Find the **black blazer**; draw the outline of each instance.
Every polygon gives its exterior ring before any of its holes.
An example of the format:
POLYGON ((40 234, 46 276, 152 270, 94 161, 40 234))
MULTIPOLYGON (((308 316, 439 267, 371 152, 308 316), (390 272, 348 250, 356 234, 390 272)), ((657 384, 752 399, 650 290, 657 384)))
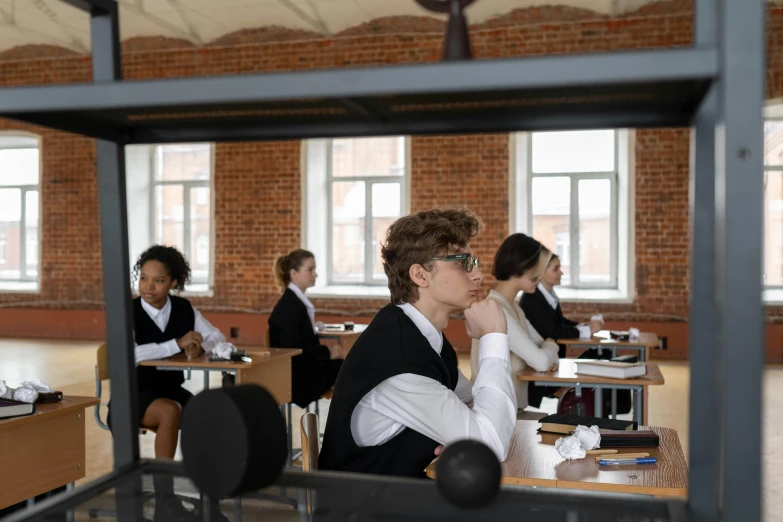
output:
POLYGON ((293 291, 287 288, 274 308, 268 320, 271 347, 290 348, 299 348, 303 350, 301 356, 308 359, 330 360, 330 353, 329 348, 321 344, 308 315, 306 307, 293 291))
POLYGON ((565 318, 559 303, 556 309, 553 309, 541 291, 537 288, 534 294, 524 294, 520 302, 520 305, 526 317, 540 335, 544 338, 550 338, 556 341, 560 339, 569 339, 580 338, 579 330, 576 328, 577 322, 565 318))

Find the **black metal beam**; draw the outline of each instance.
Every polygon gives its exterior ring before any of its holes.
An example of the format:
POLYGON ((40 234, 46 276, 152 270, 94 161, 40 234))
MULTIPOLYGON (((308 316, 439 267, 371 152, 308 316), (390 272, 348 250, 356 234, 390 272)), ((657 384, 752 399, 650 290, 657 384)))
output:
POLYGON ((85 12, 93 14, 100 13, 109 13, 113 10, 117 10, 117 3, 113 0, 61 0, 61 1, 85 12))
MULTIPOLYGON (((696 516, 706 520, 719 519, 720 507, 719 487, 722 471, 720 448, 722 443, 722 424, 721 419, 722 389, 719 378, 719 344, 717 340, 717 311, 715 289, 716 278, 715 263, 716 254, 715 231, 715 137, 718 118, 718 86, 713 86, 698 110, 691 133, 690 203, 691 237, 690 305, 689 320, 689 358, 691 366, 689 432, 689 507, 696 516)), ((717 46, 717 7, 713 0, 696 0, 694 14, 695 46, 717 46)))
POLYGON ((762 391, 765 351, 764 320, 762 296, 764 210, 763 197, 763 128, 762 115, 765 86, 765 29, 766 3, 762 0, 718 0, 719 12, 718 20, 721 74, 719 88, 716 148, 716 294, 718 306, 717 325, 723 398, 722 420, 724 437, 721 450, 724 466, 721 484, 723 507, 722 519, 728 522, 762 520, 762 391))
POLYGON ((462 62, 340 70, 308 71, 284 73, 119 82, 112 84, 78 84, 3 89, 0 99, 0 115, 11 116, 16 113, 74 111, 113 111, 122 112, 189 107, 219 107, 298 100, 337 100, 358 98, 450 93, 472 93, 548 89, 584 89, 592 87, 713 80, 718 71, 717 54, 713 49, 666 49, 660 50, 462 62))
POLYGON ((463 117, 384 121, 337 121, 333 122, 266 125, 240 124, 136 127, 128 130, 127 144, 152 144, 157 143, 217 141, 263 141, 299 139, 402 135, 460 134, 573 129, 673 127, 690 125, 691 114, 660 110, 661 111, 604 113, 534 114, 476 115, 463 117))

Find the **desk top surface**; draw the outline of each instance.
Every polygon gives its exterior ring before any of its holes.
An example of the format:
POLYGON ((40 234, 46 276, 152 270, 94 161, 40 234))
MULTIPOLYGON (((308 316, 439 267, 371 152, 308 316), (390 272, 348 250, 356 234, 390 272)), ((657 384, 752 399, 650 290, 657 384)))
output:
POLYGON ((605 330, 601 330, 595 334, 591 339, 558 339, 558 343, 568 346, 571 345, 596 346, 625 347, 637 347, 641 346, 647 348, 656 348, 659 344, 659 337, 654 333, 642 332, 638 339, 622 341, 613 339, 610 336, 609 331, 605 330))
POLYGON ((319 337, 324 337, 326 338, 334 336, 344 336, 357 335, 363 332, 367 328, 368 324, 358 323, 360 324, 355 324, 353 330, 345 330, 344 325, 336 324, 328 324, 324 330, 318 332, 319 337))
MULTIPOLYGON (((598 465, 593 455, 589 455, 584 459, 564 460, 555 449, 554 443, 564 435, 537 432, 540 425, 537 421, 517 421, 508 458, 502 465, 502 483, 508 484, 645 494, 657 496, 687 496, 688 469, 677 432, 672 429, 655 427, 643 428, 655 431, 660 436, 660 446, 656 448, 620 448, 615 457, 625 453, 646 452, 659 461, 655 464, 603 467, 598 465)), ((427 469, 428 476, 435 477, 435 460, 427 469)))
POLYGON ((96 397, 72 396, 64 396, 60 402, 47 404, 36 404, 36 410, 33 414, 24 416, 7 418, 0 420, 0 429, 12 426, 17 426, 32 422, 38 422, 42 420, 47 416, 72 412, 85 409, 96 405, 100 403, 100 399, 96 397))
POLYGON ((141 361, 140 366, 169 367, 194 368, 236 369, 250 368, 284 358, 290 358, 301 353, 302 349, 274 348, 247 348, 248 355, 253 361, 249 363, 245 362, 237 362, 226 360, 213 361, 205 354, 192 359, 187 359, 184 353, 177 354, 166 359, 141 361))
POLYGON ((523 381, 553 381, 574 383, 578 382, 584 384, 607 384, 630 385, 639 385, 643 386, 652 385, 662 385, 666 383, 657 364, 648 362, 647 365, 647 374, 641 377, 622 379, 584 375, 576 373, 576 363, 589 361, 587 359, 561 359, 559 365, 557 372, 537 372, 533 369, 529 367, 517 373, 517 379, 523 381))

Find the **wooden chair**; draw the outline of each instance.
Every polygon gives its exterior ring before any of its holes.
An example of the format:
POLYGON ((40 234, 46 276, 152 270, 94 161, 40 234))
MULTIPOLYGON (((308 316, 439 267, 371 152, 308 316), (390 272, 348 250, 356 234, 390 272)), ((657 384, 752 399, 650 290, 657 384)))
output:
MULTIPOLYGON (((318 417, 315 413, 307 412, 302 417, 300 423, 300 429, 302 453, 302 470, 305 472, 317 471, 318 467, 319 448, 320 438, 319 434, 318 417)), ((304 501, 307 515, 311 516, 313 512, 315 504, 315 491, 308 489, 300 493, 300 501, 304 501)))
MULTIPOLYGON (((96 357, 95 375, 96 397, 102 400, 102 381, 109 380, 109 370, 107 348, 107 344, 104 342, 98 347, 96 357)), ((110 430, 109 426, 101 419, 100 410, 101 406, 107 406, 107 403, 102 402, 94 407, 94 415, 97 425, 104 430, 110 430)), ((140 434, 144 434, 148 431, 155 431, 149 428, 142 428, 139 430, 140 434)))
POLYGON ((316 471, 318 466, 319 448, 320 439, 319 434, 318 417, 315 413, 307 412, 302 417, 300 423, 300 427, 302 454, 302 468, 304 472, 316 471))

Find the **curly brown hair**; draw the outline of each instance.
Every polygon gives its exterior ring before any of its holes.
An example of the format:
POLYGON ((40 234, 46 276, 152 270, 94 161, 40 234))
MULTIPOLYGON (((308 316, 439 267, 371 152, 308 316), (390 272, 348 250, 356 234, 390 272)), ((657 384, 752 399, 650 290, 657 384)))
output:
POLYGON ((417 285, 411 280, 409 272, 411 266, 419 264, 429 270, 432 265, 432 258, 448 253, 449 249, 466 247, 472 238, 478 234, 482 225, 479 219, 471 210, 463 208, 435 209, 416 213, 400 218, 389 227, 381 253, 393 304, 414 303, 419 297, 417 285))

